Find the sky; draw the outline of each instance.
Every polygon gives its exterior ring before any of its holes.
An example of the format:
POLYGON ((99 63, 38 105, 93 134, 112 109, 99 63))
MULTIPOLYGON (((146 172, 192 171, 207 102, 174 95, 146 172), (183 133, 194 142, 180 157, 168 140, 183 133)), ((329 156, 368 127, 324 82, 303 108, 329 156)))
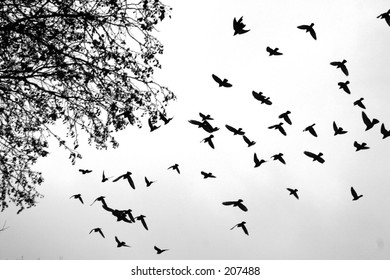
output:
POLYGON ((388 1, 350 0, 306 0, 186 1, 170 0, 164 2, 173 8, 171 18, 158 25, 155 34, 164 45, 164 54, 159 57, 163 68, 155 73, 156 81, 168 86, 178 97, 167 108, 167 114, 174 119, 151 134, 146 122, 143 128, 130 127, 114 135, 121 145, 117 149, 97 150, 85 140, 79 148, 84 158, 72 166, 67 153, 52 140, 50 154, 33 167, 43 172, 46 181, 38 189, 45 196, 37 206, 16 215, 17 208, 11 207, 0 214, 0 226, 6 221, 8 229, 0 233, 0 259, 312 259, 390 259, 390 186, 390 138, 382 139, 380 123, 390 129, 389 64, 390 27, 377 16, 390 8, 388 1), (149 227, 147 232, 140 223, 130 224, 118 222, 97 203, 91 206, 92 200, 103 194, 109 206, 119 209, 132 209, 135 215, 143 214, 149 227), (209 134, 187 122, 191 119, 200 120, 199 111, 215 118, 211 123, 221 129, 214 134, 215 150, 200 141, 209 134), (361 116, 362 110, 352 103, 363 96, 367 115, 381 122, 367 132, 361 116), (292 125, 283 124, 288 136, 267 128, 282 121, 277 117, 289 109, 292 125), (225 129, 226 124, 243 129, 250 140, 257 142, 249 149, 242 138, 225 129), (233 36, 233 19, 242 17, 249 33, 233 36), (325 164, 313 163, 302 151, 323 152, 325 164), (132 190, 126 181, 110 181, 129 170, 137 188, 132 190), (318 39, 314 40, 296 26, 313 23, 318 39), (252 98, 252 91, 262 92, 273 101, 270 107, 252 98), (236 207, 223 206, 221 202, 242 199, 249 212, 244 212, 236 207), (329 62, 347 60, 348 78, 329 62), (232 88, 219 88, 211 74, 230 80, 232 88), (349 132, 344 135, 333 136, 333 120, 349 132), (366 142, 371 149, 355 152, 354 141, 366 142), (264 165, 254 169, 253 153, 268 161, 264 165), (350 96, 338 88, 338 82, 350 81, 350 96), (314 137, 302 129, 314 123, 319 137, 314 137), (266 46, 280 49, 282 56, 268 56, 266 46), (115 236, 129 244, 131 248, 116 248, 115 236), (229 229, 243 221, 247 222, 248 236, 239 228, 229 229), (269 158, 283 152, 286 166, 269 158), (88 233, 94 227, 101 227, 106 237, 88 233), (217 178, 204 180, 200 171, 212 172, 217 178), (85 205, 68 197, 81 192, 85 205), (180 165, 181 175, 166 169, 176 163, 180 165), (351 187, 364 197, 352 202, 351 187), (158 256, 153 249, 154 245, 170 250, 158 256), (299 201, 290 195, 286 188, 298 189, 299 201), (100 183, 103 169, 107 176, 113 176, 108 183, 100 183), (144 182, 144 176, 157 181, 147 189, 144 182), (78 168, 92 169, 93 173, 82 175, 78 168))

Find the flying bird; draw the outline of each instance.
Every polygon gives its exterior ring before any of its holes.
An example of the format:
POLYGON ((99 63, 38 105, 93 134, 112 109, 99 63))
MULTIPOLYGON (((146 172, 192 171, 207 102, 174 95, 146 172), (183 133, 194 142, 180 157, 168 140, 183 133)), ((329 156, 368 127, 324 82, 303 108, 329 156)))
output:
POLYGON ((390 26, 390 8, 387 12, 383 13, 378 16, 377 17, 377 18, 384 19, 385 19, 386 23, 390 26))
POLYGON ((256 168, 260 166, 262 164, 266 162, 264 159, 259 160, 256 153, 254 153, 254 161, 255 165, 254 168, 256 168))
POLYGON ((203 176, 204 179, 211 178, 216 178, 216 176, 215 176, 210 172, 207 173, 203 171, 201 171, 201 173, 204 177, 203 176))
POLYGON ((155 182, 157 181, 149 181, 146 176, 145 179, 146 187, 149 187, 155 182))
POLYGON ((110 177, 106 177, 105 174, 103 169, 102 178, 101 182, 103 182, 103 183, 107 181, 108 181, 108 179, 112 178, 112 176, 110 177))
POLYGON ((84 175, 92 172, 92 170, 84 169, 79 169, 78 171, 82 173, 84 175))
POLYGON ((198 128, 203 128, 206 132, 211 133, 212 133, 219 130, 219 128, 217 127, 212 127, 210 123, 206 120, 202 121, 202 122, 195 120, 189 120, 189 123, 193 124, 198 126, 198 128))
POLYGON ((92 206, 96 201, 100 201, 104 204, 102 205, 106 205, 105 200, 104 201, 105 196, 100 196, 94 200, 90 206, 92 206))
POLYGON ((121 247, 131 247, 127 245, 124 241, 120 241, 116 235, 115 237, 115 241, 117 242, 117 246, 118 248, 121 247))
POLYGON ((335 68, 340 68, 345 75, 348 76, 349 74, 348 70, 345 64, 348 61, 344 59, 343 61, 339 62, 340 61, 331 62, 330 65, 335 66, 337 67, 335 68))
POLYGON ((152 123, 152 119, 150 117, 148 120, 148 124, 150 128, 150 132, 152 132, 159 128, 161 126, 157 126, 152 123))
POLYGON ((244 29, 246 25, 242 22, 243 18, 242 16, 238 21, 237 21, 235 17, 233 21, 234 36, 238 34, 240 35, 245 33, 251 30, 246 30, 244 29))
POLYGON ((366 115, 364 111, 362 111, 362 117, 364 124, 365 122, 366 127, 366 131, 372 128, 375 124, 379 123, 379 121, 378 120, 374 118, 375 119, 370 120, 367 115, 366 115))
POLYGON ((249 235, 248 231, 245 225, 247 223, 244 221, 242 222, 237 224, 233 227, 229 230, 231 230, 235 228, 236 227, 241 227, 245 234, 248 235, 249 235))
POLYGON ((69 198, 72 199, 70 198, 79 199, 79 201, 83 204, 84 204, 83 200, 81 196, 81 194, 77 194, 73 195, 69 198))
POLYGON ((242 203, 243 201, 244 200, 240 199, 236 201, 227 201, 222 203, 223 205, 228 206, 232 205, 233 207, 237 207, 241 209, 242 211, 247 212, 248 210, 246 206, 242 203))
POLYGON ((101 233, 100 234, 104 239, 105 237, 101 229, 102 228, 95 228, 93 229, 88 233, 91 234, 93 232, 101 233))
POLYGON ((353 199, 353 201, 357 200, 363 196, 364 195, 357 195, 357 194, 353 187, 351 187, 351 193, 353 197, 352 201, 353 199))
POLYGON ((142 224, 145 229, 148 230, 148 227, 146 223, 144 218, 147 216, 141 215, 137 217, 134 218, 137 220, 141 221, 142 224))
POLYGON ((269 56, 273 56, 274 55, 276 56, 283 55, 280 51, 279 53, 279 48, 271 49, 273 48, 267 47, 266 50, 269 54, 269 56))
POLYGON ((336 123, 334 122, 336 121, 333 122, 334 136, 344 134, 348 133, 346 132, 348 131, 343 130, 343 128, 342 127, 338 127, 336 123))
POLYGON ((322 152, 321 154, 321 152, 317 155, 311 152, 305 151, 304 150, 304 154, 309 157, 313 159, 313 161, 317 161, 322 164, 326 161, 322 158, 323 154, 322 152))
POLYGON ((280 154, 276 154, 270 157, 274 159, 272 160, 279 160, 281 163, 286 164, 286 163, 283 157, 283 153, 278 153, 280 154))
POLYGON ((112 181, 115 182, 116 182, 121 179, 127 179, 128 182, 133 189, 135 189, 135 185, 131 177, 132 173, 128 171, 126 173, 121 175, 112 181))
POLYGON ((362 101, 365 99, 363 98, 361 98, 359 99, 355 101, 354 101, 353 105, 356 106, 358 106, 363 109, 367 109, 366 108, 362 101))
POLYGON ((314 128, 315 124, 313 124, 309 126, 304 129, 303 132, 307 131, 315 137, 317 137, 317 134, 314 128))
POLYGON ((214 143, 212 142, 212 138, 214 138, 214 135, 211 134, 211 135, 205 138, 201 141, 201 143, 204 142, 204 143, 208 143, 211 148, 214 149, 214 143))
POLYGON ((243 138, 246 143, 248 146, 249 147, 250 147, 256 144, 256 142, 254 141, 249 140, 244 134, 243 137, 243 138))
POLYGON ((287 189, 290 193, 290 195, 294 195, 299 201, 298 193, 297 195, 298 190, 296 189, 287 188, 287 189))
POLYGON ((381 130, 380 130, 383 136, 382 140, 383 139, 384 139, 390 136, 390 130, 386 130, 384 123, 382 123, 381 128, 381 130))
POLYGON ((256 93, 258 92, 252 91, 252 94, 255 99, 259 101, 263 104, 270 105, 272 105, 272 101, 271 103, 270 97, 268 97, 264 96, 262 92, 256 93))
POLYGON ((154 246, 154 250, 155 249, 157 254, 160 254, 164 252, 170 250, 168 249, 161 249, 156 246, 154 246))
POLYGON ((175 170, 179 173, 177 174, 180 174, 179 166, 177 163, 173 165, 168 168, 169 169, 175 170))
POLYGON ((362 142, 361 144, 356 141, 354 141, 354 146, 356 149, 356 151, 365 150, 365 149, 369 149, 369 148, 365 142, 362 142))
POLYGON ((283 127, 282 128, 283 123, 281 121, 281 123, 274 125, 268 127, 268 129, 272 129, 279 130, 279 132, 283 134, 285 136, 287 135, 283 127))
POLYGON ((345 82, 340 82, 338 83, 339 87, 339 89, 343 89, 346 93, 351 94, 350 90, 348 86, 348 84, 351 82, 347 81, 345 82))
POLYGON ((314 25, 314 23, 309 24, 311 25, 301 25, 296 28, 300 29, 305 30, 305 31, 310 33, 310 34, 313 38, 313 39, 317 40, 316 32, 315 31, 313 27, 314 25))
POLYGON ((232 87, 232 83, 231 85, 226 78, 222 80, 223 79, 221 79, 217 76, 214 74, 212 74, 212 76, 215 82, 217 82, 219 85, 219 87, 232 87))
POLYGON ((160 118, 164 123, 166 126, 173 118, 174 117, 168 118, 163 114, 161 112, 159 113, 160 117, 160 118))
POLYGON ((246 133, 241 129, 243 128, 236 129, 233 127, 229 125, 225 125, 225 126, 229 131, 233 132, 234 135, 243 135, 246 133))
POLYGON ((204 115, 204 114, 200 112, 199 114, 202 119, 202 121, 213 120, 213 118, 208 114, 209 115, 204 115))
POLYGON ((290 111, 286 111, 286 112, 279 115, 279 118, 283 119, 284 121, 290 125, 292 124, 290 117, 289 119, 289 114, 291 113, 290 111))

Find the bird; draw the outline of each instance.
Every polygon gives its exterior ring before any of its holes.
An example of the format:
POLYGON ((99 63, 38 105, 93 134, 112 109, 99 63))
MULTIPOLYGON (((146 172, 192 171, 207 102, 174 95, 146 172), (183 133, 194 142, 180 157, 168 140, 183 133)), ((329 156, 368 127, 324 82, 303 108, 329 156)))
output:
POLYGON ((314 40, 318 40, 317 39, 316 33, 313 27, 314 25, 314 23, 309 24, 311 25, 301 25, 296 28, 300 29, 305 30, 305 31, 310 33, 310 34, 313 38, 314 40))
POLYGON ((233 132, 234 135, 243 135, 246 133, 241 129, 243 128, 236 129, 233 127, 229 125, 225 125, 225 126, 229 131, 233 132))
POLYGON ((359 199, 364 195, 357 195, 357 194, 353 187, 351 187, 351 193, 353 197, 352 201, 353 200, 354 201, 359 199))
POLYGON ((280 154, 276 154, 270 157, 274 159, 272 160, 279 160, 281 163, 286 164, 285 160, 283 158, 283 153, 278 153, 280 154))
POLYGON ((128 182, 133 189, 135 189, 135 185, 131 177, 132 173, 128 171, 126 173, 121 175, 112 181, 115 182, 116 182, 121 179, 127 179, 128 182))
POLYGON ((212 138, 214 138, 214 136, 212 133, 211 135, 203 139, 201 142, 208 143, 211 148, 214 149, 214 143, 212 142, 212 138))
POLYGON ((384 123, 382 123, 381 127, 381 131, 380 129, 382 136, 383 134, 383 138, 381 139, 384 139, 390 136, 390 130, 386 130, 384 123))
POLYGON ((279 48, 271 49, 273 48, 267 47, 266 50, 269 54, 269 56, 273 56, 274 55, 276 56, 283 55, 280 51, 279 53, 279 48))
POLYGON ((254 153, 254 160, 255 164, 254 168, 256 168, 260 166, 262 164, 266 162, 264 159, 259 160, 256 153, 254 153))
POLYGON ((155 181, 149 181, 146 176, 145 179, 146 187, 150 187, 155 181))
POLYGON ((202 121, 213 120, 213 118, 209 115, 210 114, 206 115, 200 112, 199 114, 202 119, 202 121))
POLYGON ((115 237, 115 241, 117 242, 117 246, 118 248, 121 247, 131 247, 127 245, 124 241, 120 241, 116 235, 115 237))
POLYGON ((212 74, 212 77, 214 80, 215 81, 219 84, 219 87, 232 87, 232 83, 231 85, 226 78, 222 80, 223 79, 221 79, 217 76, 214 74, 212 74))
POLYGON ((107 181, 108 181, 109 178, 112 178, 112 176, 110 177, 106 177, 104 171, 103 169, 102 178, 101 182, 103 182, 103 183, 107 181))
POLYGON ((246 143, 248 146, 249 147, 250 147, 256 144, 256 142, 254 141, 249 140, 249 138, 248 138, 244 135, 243 134, 243 138, 246 143))
POLYGON ((343 130, 343 128, 342 127, 338 127, 336 123, 334 122, 336 121, 333 122, 334 136, 344 134, 348 133, 346 132, 348 131, 343 130))
POLYGON ((204 177, 203 176, 204 179, 211 178, 215 178, 217 177, 210 172, 207 173, 203 171, 201 171, 201 173, 204 177))
POLYGON ((313 159, 313 161, 317 161, 322 164, 326 161, 322 158, 323 154, 322 152, 321 154, 321 152, 317 155, 313 153, 308 151, 304 151, 304 154, 309 157, 313 159))
POLYGON ((351 82, 347 81, 345 82, 340 82, 338 83, 339 87, 339 89, 343 89, 346 93, 351 94, 350 90, 348 86, 348 84, 351 82))
POLYGON ((252 91, 252 94, 255 99, 259 101, 263 104, 270 105, 272 105, 272 101, 271 103, 270 97, 268 97, 264 96, 262 92, 256 93, 258 92, 252 91))
POLYGON ((290 195, 294 195, 299 201, 298 193, 297 195, 298 189, 294 189, 288 188, 287 189, 290 193, 290 195))
POLYGON ((289 119, 289 114, 291 113, 289 110, 287 111, 286 112, 279 115, 279 118, 283 119, 284 121, 290 125, 292 124, 290 117, 289 119))
POLYGON ((361 144, 356 141, 354 141, 354 147, 356 148, 356 152, 362 150, 369 149, 369 148, 365 142, 362 142, 361 144))
POLYGON ((379 123, 379 121, 378 120, 374 118, 375 119, 370 120, 367 115, 366 115, 364 111, 362 111, 362 117, 363 121, 366 126, 365 132, 366 131, 372 128, 375 124, 379 123))
POLYGON ((92 170, 84 169, 79 169, 78 171, 82 173, 84 175, 92 172, 92 170))
POLYGON ((160 117, 160 118, 164 123, 166 126, 173 118, 174 117, 168 118, 163 114, 161 112, 159 113, 160 117))
POLYGON ((240 35, 245 33, 251 30, 246 30, 244 29, 246 25, 242 22, 243 18, 242 16, 238 21, 234 17, 233 24, 234 33, 233 36, 234 36, 238 34, 240 35))
POLYGON ((179 166, 177 163, 173 165, 168 168, 169 169, 175 170, 179 173, 177 174, 180 174, 179 166))
POLYGON ((73 195, 69 198, 72 199, 70 198, 79 199, 79 201, 83 204, 84 204, 83 200, 81 196, 81 194, 77 194, 73 195))
POLYGON ((317 134, 314 128, 315 124, 313 124, 309 126, 304 129, 303 132, 307 131, 314 136, 317 137, 317 134))
POLYGON ((344 59, 344 60, 340 62, 341 61, 335 61, 330 63, 330 65, 335 66, 337 67, 335 68, 340 68, 345 75, 348 76, 349 74, 348 70, 345 64, 348 61, 344 59))
POLYGON ((390 8, 387 12, 383 13, 378 16, 377 17, 377 18, 384 19, 385 19, 386 23, 390 26, 390 8))
POLYGON ((366 108, 362 101, 365 99, 363 98, 361 98, 359 99, 355 101, 354 101, 353 105, 356 106, 358 106, 363 109, 367 109, 366 108))
POLYGON ((160 126, 157 126, 152 123, 152 119, 150 117, 148 120, 148 124, 150 128, 150 132, 152 132, 158 129, 160 126))
POLYGON ((217 127, 212 127, 210 123, 206 120, 202 121, 202 122, 195 120, 189 120, 189 123, 193 124, 198 126, 198 128, 203 128, 206 132, 211 133, 212 133, 219 130, 219 128, 217 127))
POLYGON ((95 228, 93 229, 88 233, 91 234, 93 232, 101 233, 100 234, 104 239, 105 237, 101 229, 102 228, 95 228))
POLYGON ((134 218, 137 220, 141 221, 142 224, 145 229, 148 230, 148 227, 146 223, 144 218, 147 216, 141 215, 137 217, 134 218))
POLYGON ((104 204, 102 205, 106 205, 105 200, 104 201, 105 196, 100 196, 94 200, 90 206, 92 206, 96 201, 100 201, 104 204))
POLYGON ((282 126, 283 124, 281 121, 281 123, 274 125, 268 127, 268 129, 272 129, 279 130, 279 132, 283 134, 285 136, 287 135, 286 132, 282 126))
POLYGON ((244 201, 241 199, 236 200, 238 201, 230 201, 222 202, 223 205, 228 206, 232 205, 233 207, 237 207, 241 209, 242 211, 247 212, 248 210, 246 206, 242 203, 244 201))
POLYGON ((168 249, 161 249, 156 246, 154 246, 154 250, 155 249, 157 254, 160 254, 164 252, 170 250, 168 249))
POLYGON ((249 235, 248 231, 245 225, 247 223, 244 221, 242 222, 237 224, 230 229, 231 230, 235 228, 236 227, 241 227, 245 234, 248 235, 249 235))

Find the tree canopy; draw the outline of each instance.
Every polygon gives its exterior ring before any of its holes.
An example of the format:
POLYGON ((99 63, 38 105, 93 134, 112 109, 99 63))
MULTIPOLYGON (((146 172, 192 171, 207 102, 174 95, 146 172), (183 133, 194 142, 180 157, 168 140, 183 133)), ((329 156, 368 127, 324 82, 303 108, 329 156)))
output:
POLYGON ((53 136, 61 146, 68 150, 73 164, 81 156, 77 149, 80 130, 87 132, 89 144, 95 144, 98 149, 106 149, 109 144, 114 147, 119 146, 112 133, 131 125, 141 127, 144 118, 148 118, 153 123, 159 121, 160 115, 165 115, 165 106, 176 97, 168 88, 157 83, 153 77, 154 69, 162 67, 156 56, 163 53, 163 46, 153 34, 156 24, 168 17, 171 9, 157 0, 144 0, 137 2, 129 0, 2 0, 0 4, 0 191, 1 212, 12 202, 19 207, 19 212, 36 204, 41 195, 35 188, 43 182, 42 174, 30 167, 41 157, 48 155, 48 137, 53 136), (58 135, 51 129, 52 125, 60 121, 67 127, 67 135, 58 135), (68 135, 71 143, 65 140, 68 135))

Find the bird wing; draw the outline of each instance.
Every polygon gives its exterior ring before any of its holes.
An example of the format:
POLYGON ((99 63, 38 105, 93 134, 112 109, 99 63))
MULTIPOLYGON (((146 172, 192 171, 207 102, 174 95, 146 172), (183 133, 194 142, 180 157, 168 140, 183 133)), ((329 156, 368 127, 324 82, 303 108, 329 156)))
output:
POLYGON ((189 120, 189 124, 190 123, 194 125, 198 125, 196 126, 202 127, 203 124, 201 122, 194 120, 189 120))
POLYGON ((154 248, 157 252, 157 253, 161 252, 161 249, 156 246, 154 246, 154 248))
POLYGON ((269 126, 268 129, 273 129, 277 127, 277 125, 271 125, 273 126, 269 126))
POLYGON ((212 74, 213 79, 219 84, 222 84, 222 80, 217 76, 214 74, 212 74))
POLYGON ((211 137, 208 142, 210 146, 210 147, 214 149, 214 145, 211 139, 211 137))
POLYGON ((263 99, 263 103, 267 104, 268 105, 272 105, 272 103, 270 99, 268 98, 270 97, 263 99))
POLYGON ((247 212, 248 211, 247 207, 243 204, 242 203, 238 203, 237 205, 242 211, 247 212))
POLYGON ((145 178, 145 182, 148 186, 150 183, 150 182, 147 178, 146 176, 145 178))
POLYGON ((306 30, 308 29, 308 25, 301 25, 296 28, 306 30))
POLYGON ((334 120, 333 125, 334 132, 337 132, 338 130, 338 128, 335 122, 334 120))
POLYGON ((233 28, 235 31, 238 27, 238 23, 235 17, 233 20, 233 28))
POLYGON ((386 23, 390 26, 390 16, 386 16, 385 19, 386 23))
POLYGON ((115 239, 118 244, 120 244, 120 242, 118 238, 117 237, 116 235, 115 238, 115 239))
POLYGON ((283 127, 281 126, 278 127, 278 128, 281 133, 286 136, 287 135, 283 127))
POLYGON ((304 154, 308 156, 308 157, 315 158, 317 158, 315 157, 318 156, 313 153, 308 151, 304 151, 304 154))
POLYGON ((368 118, 364 111, 362 111, 362 117, 363 121, 367 127, 368 126, 372 123, 371 122, 369 118, 368 118))
POLYGON ((390 132, 386 130, 384 123, 381 124, 381 129, 380 130, 383 135, 384 136, 385 136, 390 132))
POLYGON ((223 81, 223 86, 226 87, 232 87, 232 84, 226 81, 224 83, 223 81))
POLYGON ((341 65, 340 64, 340 63, 336 61, 337 62, 331 62, 330 65, 335 66, 341 65))
POLYGON ((343 64, 340 66, 343 73, 347 76, 349 75, 349 73, 347 67, 343 64))
POLYGON ((125 174, 121 175, 112 181, 115 182, 116 182, 121 179, 125 177, 125 174))
POLYGON ((278 161, 280 161, 284 164, 286 164, 285 160, 280 156, 278 159, 280 160, 278 161))
POLYGON ((249 145, 251 144, 251 141, 244 135, 243 134, 243 138, 245 142, 249 145))
POLYGON ((90 234, 96 229, 92 229, 89 233, 90 234))
POLYGON ((351 93, 349 88, 347 84, 345 84, 343 88, 344 88, 345 92, 349 94, 351 93))
POLYGON ((126 176, 129 183, 132 188, 135 189, 135 185, 130 175, 128 176, 126 176))
POLYGON ((176 169, 179 174, 180 174, 180 171, 178 166, 174 169, 176 169))
POLYGON ((81 196, 79 196, 78 199, 80 200, 82 204, 84 204, 83 200, 81 196))
POLYGON ((258 93, 254 91, 252 91, 252 94, 255 99, 260 101, 264 100, 262 98, 262 94, 260 93, 258 93))
POLYGON ((238 226, 238 224, 234 226, 230 229, 231 230, 238 226))
POLYGON ((299 200, 298 194, 295 192, 292 194, 299 200))
POLYGON ((97 229, 97 231, 101 234, 104 239, 105 237, 101 229, 97 229))
POLYGON ((267 47, 266 50, 268 53, 269 51, 270 55, 273 50, 269 47, 267 47))
POLYGON ((203 171, 201 171, 201 173, 203 176, 207 176, 207 173, 203 171))
POLYGON ((352 186, 351 189, 351 193, 354 198, 357 198, 358 196, 356 192, 352 186))
POLYGON ((234 133, 237 133, 237 129, 236 129, 229 125, 225 125, 226 128, 230 131, 234 133))
POLYGON ((260 162, 258 158, 256 153, 254 153, 254 159, 255 165, 261 164, 260 163, 260 162))
POLYGON ((246 235, 249 235, 248 231, 245 225, 243 224, 242 223, 241 227, 246 235))
POLYGON ((313 28, 310 28, 309 31, 312 37, 316 40, 317 38, 316 33, 313 28))
POLYGON ((235 201, 225 201, 227 202, 222 202, 222 204, 226 206, 233 205, 237 202, 235 201))
POLYGON ((309 131, 313 136, 317 137, 317 134, 314 128, 312 127, 313 128, 309 129, 309 131))
POLYGON ((292 125, 292 124, 291 120, 287 114, 284 116, 284 120, 289 124, 292 125))
POLYGON ((205 120, 208 118, 203 114, 200 112, 199 114, 202 119, 205 120))
POLYGON ((286 188, 288 191, 293 192, 294 190, 290 188, 286 188))
POLYGON ((143 217, 142 219, 140 219, 142 224, 147 231, 148 229, 147 225, 144 219, 143 217))

